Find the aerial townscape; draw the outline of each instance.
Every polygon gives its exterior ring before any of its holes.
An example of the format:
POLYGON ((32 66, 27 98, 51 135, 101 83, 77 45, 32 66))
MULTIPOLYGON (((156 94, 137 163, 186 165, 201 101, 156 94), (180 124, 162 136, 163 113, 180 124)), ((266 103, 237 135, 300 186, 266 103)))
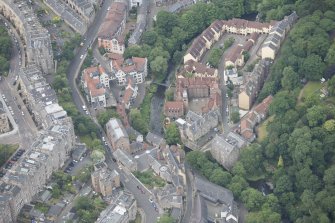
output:
POLYGON ((335 223, 335 0, 329 0, 55 0, 0 0, 0 223, 237 223, 335 223))

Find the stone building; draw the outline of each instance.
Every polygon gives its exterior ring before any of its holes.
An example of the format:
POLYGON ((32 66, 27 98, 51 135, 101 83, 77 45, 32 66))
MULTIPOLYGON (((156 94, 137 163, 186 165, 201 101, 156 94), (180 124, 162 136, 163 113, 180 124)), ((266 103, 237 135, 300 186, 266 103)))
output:
POLYGON ((25 203, 29 203, 36 194, 43 189, 48 180, 51 176, 53 172, 63 166, 71 151, 73 149, 75 140, 73 126, 72 122, 70 118, 63 118, 62 120, 58 120, 46 131, 41 131, 39 137, 30 145, 26 146, 27 151, 25 155, 12 166, 11 171, 6 172, 0 181, 0 184, 6 183, 4 189, 11 192, 0 193, 0 211, 7 210, 11 211, 5 215, 1 211, 0 218, 0 222, 15 222, 20 210, 25 203), (12 190, 7 188, 17 188, 12 190))
POLYGON ((115 170, 109 170, 106 163, 102 162, 103 163, 98 163, 94 165, 94 171, 91 175, 91 180, 93 189, 97 192, 102 194, 104 196, 108 196, 112 194, 113 188, 117 188, 120 187, 120 177, 119 173, 115 170))
POLYGON ((144 82, 147 75, 147 58, 133 57, 125 60, 122 58, 114 60, 112 60, 110 64, 111 66, 112 73, 115 77, 116 78, 119 85, 125 85, 128 83, 128 79, 132 79, 132 83, 135 84, 143 83, 144 82))
POLYGON ((101 212, 99 217, 96 223, 105 223, 109 222, 114 223, 126 223, 132 221, 136 219, 137 208, 137 204, 136 200, 133 195, 129 192, 127 191, 123 191, 118 195, 106 209, 101 212))
POLYGON ((102 24, 98 33, 98 46, 104 48, 108 52, 120 54, 124 54, 123 53, 125 49, 125 45, 124 41, 125 41, 123 33, 125 29, 125 27, 127 16, 127 5, 122 2, 113 2, 111 5, 109 10, 102 24))
POLYGON ((26 49, 27 62, 35 64, 40 67, 43 73, 52 73, 54 69, 53 53, 51 44, 50 35, 46 29, 41 25, 37 17, 31 7, 27 3, 27 1, 20 0, 16 1, 12 0, 0 0, 0 13, 4 15, 13 25, 17 31, 24 43, 26 49))
POLYGON ((211 142, 210 149, 210 151, 214 159, 215 159, 223 166, 227 169, 231 169, 238 159, 240 153, 240 149, 244 147, 247 143, 245 139, 239 135, 233 132, 229 132, 227 136, 226 137, 222 135, 216 135, 211 142))
POLYGON ((107 136, 111 144, 114 151, 118 149, 120 149, 128 152, 129 154, 130 152, 130 144, 128 135, 124 127, 119 119, 113 118, 109 120, 106 125, 107 136))

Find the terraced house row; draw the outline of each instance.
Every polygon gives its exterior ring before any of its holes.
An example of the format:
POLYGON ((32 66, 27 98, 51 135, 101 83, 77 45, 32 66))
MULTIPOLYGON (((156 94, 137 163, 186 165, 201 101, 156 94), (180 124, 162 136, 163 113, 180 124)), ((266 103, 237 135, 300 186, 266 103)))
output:
POLYGON ((23 40, 26 52, 27 63, 35 64, 40 67, 43 73, 49 73, 53 72, 54 68, 54 64, 52 48, 50 39, 50 35, 46 29, 41 25, 32 9, 27 3, 27 1, 19 0, 0 0, 0 13, 4 15, 13 25, 23 40))
POLYGON ((28 203, 32 200, 33 196, 42 190, 54 171, 62 167, 74 147, 75 141, 74 129, 72 120, 58 103, 55 91, 47 83, 42 73, 36 65, 30 65, 20 70, 18 82, 16 90, 18 90, 32 118, 39 130, 37 136, 32 144, 24 145, 21 146, 22 156, 20 156, 16 162, 11 163, 11 167, 0 180, 0 223, 16 222, 19 213, 24 204, 28 203))

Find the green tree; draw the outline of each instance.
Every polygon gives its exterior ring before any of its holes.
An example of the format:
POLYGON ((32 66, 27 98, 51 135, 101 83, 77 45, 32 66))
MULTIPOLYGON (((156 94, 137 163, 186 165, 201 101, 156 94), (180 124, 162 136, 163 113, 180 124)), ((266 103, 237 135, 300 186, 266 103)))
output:
POLYGON ((281 221, 281 217, 279 213, 275 212, 272 211, 268 209, 265 209, 258 212, 252 212, 247 215, 246 223, 262 223, 267 222, 276 223, 280 223, 281 221))
POLYGON ((165 93, 165 99, 168 101, 173 101, 174 99, 174 93, 173 89, 170 88, 166 90, 165 93))
POLYGON ((232 46, 235 41, 236 40, 232 37, 229 38, 224 41, 224 51, 230 47, 231 46, 232 46))
POLYGON ((150 64, 150 67, 154 75, 160 79, 164 79, 165 76, 167 71, 168 65, 167 59, 161 56, 157 56, 150 64))
POLYGON ((172 145, 181 144, 181 142, 180 133, 178 128, 176 124, 175 123, 171 123, 166 129, 165 134, 165 139, 167 143, 167 144, 172 145))
POLYGON ((235 123, 239 122, 240 118, 240 115, 238 111, 235 111, 231 113, 230 118, 231 119, 233 123, 235 123))
POLYGON ((149 44, 147 45, 153 46, 155 44, 158 37, 157 33, 154 31, 146 31, 148 32, 144 32, 142 36, 142 42, 145 44, 149 44))
POLYGON ((178 17, 176 14, 170 13, 166 11, 160 11, 159 13, 158 11, 157 17, 156 24, 158 32, 163 35, 167 37, 171 36, 172 30, 178 23, 178 17))
POLYGON ((294 89, 298 87, 299 85, 299 77, 297 73, 293 70, 293 68, 289 66, 290 67, 285 67, 283 71, 283 78, 281 80, 281 84, 284 89, 289 91, 294 89))
POLYGON ((326 56, 325 60, 329 66, 330 65, 331 65, 335 63, 334 60, 335 62, 335 44, 334 42, 328 50, 327 56, 326 56))
POLYGON ((283 114, 290 109, 294 107, 296 101, 294 96, 293 98, 292 95, 290 92, 286 91, 282 91, 278 93, 277 94, 270 106, 270 114, 283 114))
POLYGON ((169 215, 165 214, 161 216, 157 222, 158 223, 173 223, 176 221, 169 215))
POLYGON ((97 117, 98 121, 101 126, 105 126, 108 121, 112 118, 120 118, 120 116, 116 111, 115 109, 106 109, 105 111, 99 112, 98 116, 97 117))
POLYGON ((327 83, 329 95, 331 96, 335 96, 335 76, 333 76, 327 83))
POLYGON ((129 114, 130 119, 132 127, 136 130, 140 132, 141 134, 146 135, 148 131, 148 124, 144 118, 143 117, 141 113, 138 109, 131 109, 130 113, 129 114))
POLYGON ((214 183, 219 185, 222 186, 226 187, 230 182, 232 177, 231 174, 227 172, 222 170, 223 169, 214 169, 214 170, 211 175, 209 180, 214 183))
POLYGON ((313 127, 316 126, 320 125, 324 123, 327 117, 327 115, 326 111, 324 107, 319 105, 314 105, 314 106, 308 109, 307 108, 307 112, 306 116, 309 123, 309 126, 313 127))
POLYGON ((212 50, 209 56, 208 61, 209 64, 214 67, 217 68, 220 62, 221 57, 223 53, 223 50, 219 49, 220 48, 216 48, 212 50))
POLYGON ((307 57, 304 61, 301 70, 302 70, 302 74, 309 80, 317 81, 321 79, 326 67, 320 56, 313 54, 312 54, 308 56, 307 57))
POLYGON ((252 211, 256 211, 260 210, 260 209, 263 204, 265 200, 265 199, 261 192, 252 188, 247 188, 249 189, 244 190, 241 195, 242 200, 248 209, 252 211))
POLYGON ((324 123, 323 128, 327 130, 325 131, 331 132, 335 132, 335 120, 333 119, 329 119, 331 120, 328 120, 324 123))

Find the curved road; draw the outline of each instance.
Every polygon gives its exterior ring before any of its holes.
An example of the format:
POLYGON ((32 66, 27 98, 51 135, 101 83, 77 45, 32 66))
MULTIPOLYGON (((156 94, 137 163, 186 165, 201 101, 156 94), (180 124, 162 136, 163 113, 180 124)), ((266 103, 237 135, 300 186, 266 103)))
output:
MULTIPOLYGON (((95 48, 91 45, 94 45, 96 36, 103 21, 107 13, 107 9, 113 1, 111 0, 105 0, 101 8, 97 13, 94 22, 90 26, 84 36, 86 39, 83 46, 79 49, 74 58, 70 63, 67 74, 67 76, 72 93, 72 97, 75 104, 79 111, 83 114, 85 114, 82 108, 86 103, 77 86, 76 81, 80 71, 81 66, 86 57, 87 53, 86 51, 88 47, 95 48), (83 55, 82 59, 79 58, 83 55)), ((159 215, 155 210, 149 201, 149 193, 142 194, 137 188, 138 182, 133 177, 122 170, 118 168, 117 164, 112 161, 112 155, 110 150, 107 146, 106 151, 106 162, 111 169, 115 169, 121 174, 121 180, 126 189, 133 193, 137 201, 138 207, 142 209, 145 214, 146 223, 152 223, 156 222, 159 215)), ((98 125, 102 133, 102 135, 106 137, 102 127, 98 125)), ((97 122, 93 117, 92 119, 97 125, 97 122)))

